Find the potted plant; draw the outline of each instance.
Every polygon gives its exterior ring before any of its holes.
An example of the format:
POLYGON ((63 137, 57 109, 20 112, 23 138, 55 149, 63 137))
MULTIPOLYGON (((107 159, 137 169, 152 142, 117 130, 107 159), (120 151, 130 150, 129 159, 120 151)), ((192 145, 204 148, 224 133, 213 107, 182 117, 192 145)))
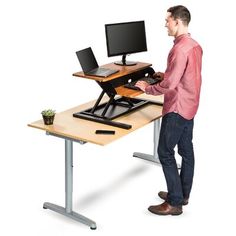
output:
POLYGON ((49 125, 53 124, 54 119, 56 112, 55 114, 55 110, 49 109, 45 109, 47 110, 43 110, 41 113, 43 117, 44 123, 45 125, 49 125))

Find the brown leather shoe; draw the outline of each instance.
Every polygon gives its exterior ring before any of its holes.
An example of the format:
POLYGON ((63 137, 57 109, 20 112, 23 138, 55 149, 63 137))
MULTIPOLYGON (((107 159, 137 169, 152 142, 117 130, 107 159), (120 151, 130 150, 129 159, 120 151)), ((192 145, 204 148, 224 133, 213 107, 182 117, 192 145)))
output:
POLYGON ((172 206, 168 203, 165 200, 165 202, 159 205, 151 206, 147 209, 151 212, 158 215, 178 215, 182 214, 183 210, 182 212, 182 206, 172 206))
MULTIPOLYGON (((167 192, 163 191, 160 191, 158 194, 158 196, 162 199, 166 201, 167 199, 167 192)), ((185 200, 184 198, 183 205, 187 205, 188 203, 188 198, 186 198, 185 200)))

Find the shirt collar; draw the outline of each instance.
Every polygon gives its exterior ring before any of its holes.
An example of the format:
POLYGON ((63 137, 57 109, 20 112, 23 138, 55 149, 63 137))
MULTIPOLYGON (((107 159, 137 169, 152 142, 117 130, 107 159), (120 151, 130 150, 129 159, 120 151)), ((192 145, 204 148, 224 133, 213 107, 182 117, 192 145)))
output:
POLYGON ((188 34, 182 34, 175 38, 174 40, 174 44, 178 43, 178 42, 184 38, 186 38, 191 37, 190 33, 186 33, 188 34))

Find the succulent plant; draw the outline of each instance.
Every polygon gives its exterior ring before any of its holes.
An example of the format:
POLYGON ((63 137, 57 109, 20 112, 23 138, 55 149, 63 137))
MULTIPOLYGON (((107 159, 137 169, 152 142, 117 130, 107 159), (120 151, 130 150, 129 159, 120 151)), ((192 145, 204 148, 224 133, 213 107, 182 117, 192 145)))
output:
POLYGON ((54 116, 55 114, 55 110, 50 109, 46 109, 44 110, 40 113, 44 116, 54 116))

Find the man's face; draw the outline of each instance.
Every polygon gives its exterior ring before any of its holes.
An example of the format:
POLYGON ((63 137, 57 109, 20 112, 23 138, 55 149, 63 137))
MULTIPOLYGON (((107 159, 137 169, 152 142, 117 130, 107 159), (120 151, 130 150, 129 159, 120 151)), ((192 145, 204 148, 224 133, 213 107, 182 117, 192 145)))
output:
POLYGON ((178 28, 178 22, 176 19, 175 21, 173 17, 171 17, 171 13, 169 12, 168 11, 166 17, 165 22, 166 20, 165 26, 168 30, 168 35, 171 36, 176 36, 178 28))

